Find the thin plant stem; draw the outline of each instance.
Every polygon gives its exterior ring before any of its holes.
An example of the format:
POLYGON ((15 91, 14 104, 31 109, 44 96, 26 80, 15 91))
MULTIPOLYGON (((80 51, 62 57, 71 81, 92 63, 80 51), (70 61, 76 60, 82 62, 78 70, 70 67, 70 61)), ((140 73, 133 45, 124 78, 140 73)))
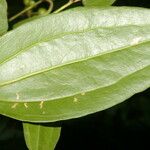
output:
POLYGON ((54 5, 52 0, 44 0, 49 3, 49 7, 46 13, 47 14, 49 14, 53 9, 53 7, 54 5))
POLYGON ((81 1, 82 0, 69 0, 67 3, 52 13, 58 13, 65 9, 74 3, 81 1))
POLYGON ((13 21, 14 20, 26 12, 32 9, 43 2, 43 0, 40 0, 38 1, 32 5, 23 10, 17 14, 10 18, 9 17, 9 22, 13 21))

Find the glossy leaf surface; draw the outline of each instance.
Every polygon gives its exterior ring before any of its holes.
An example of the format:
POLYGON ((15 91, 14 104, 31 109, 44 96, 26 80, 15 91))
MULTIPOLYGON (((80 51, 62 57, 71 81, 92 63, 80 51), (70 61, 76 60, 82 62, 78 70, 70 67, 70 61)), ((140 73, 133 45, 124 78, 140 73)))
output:
POLYGON ((26 143, 29 150, 54 150, 55 147, 58 141, 60 134, 61 128, 57 127, 53 127, 46 125, 37 124, 23 123, 24 134, 26 143))
POLYGON ((74 118, 82 116, 106 109, 119 103, 127 99, 136 93, 140 92, 150 87, 150 10, 148 9, 120 7, 122 8, 113 7, 104 9, 96 8, 79 8, 73 9, 54 15, 50 15, 23 25, 3 36, 0 40, 0 113, 20 120, 39 122, 49 122, 74 118))
POLYGON ((0 0, 0 35, 4 34, 7 30, 8 26, 7 19, 7 5, 6 0, 0 0))
POLYGON ((86 6, 109 6, 113 4, 116 0, 83 0, 83 4, 86 6))

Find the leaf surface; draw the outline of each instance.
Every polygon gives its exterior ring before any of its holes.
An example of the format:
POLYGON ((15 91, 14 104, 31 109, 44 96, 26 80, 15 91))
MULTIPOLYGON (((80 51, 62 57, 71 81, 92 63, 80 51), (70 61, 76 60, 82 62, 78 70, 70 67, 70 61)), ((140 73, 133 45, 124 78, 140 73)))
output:
POLYGON ((41 16, 35 16, 28 18, 16 23, 16 24, 13 25, 13 29, 14 29, 26 23, 33 21, 37 19, 41 19, 42 16, 43 18, 42 14, 41 16))
POLYGON ((116 0, 83 0, 83 4, 86 6, 109 6, 113 4, 116 0))
POLYGON ((109 108, 127 99, 136 93, 140 92, 150 87, 150 10, 148 9, 121 7, 119 8, 113 7, 108 8, 79 8, 73 9, 54 15, 50 15, 23 25, 8 33, 0 38, 0 113, 7 116, 21 120, 36 122, 50 122, 80 117, 89 114, 109 108))
POLYGON ((61 128, 57 127, 52 127, 48 125, 35 124, 27 123, 23 123, 24 134, 26 143, 29 150, 54 150, 55 147, 58 141, 60 134, 61 128))
POLYGON ((6 0, 0 0, 0 35, 4 34, 7 30, 8 28, 7 15, 7 5, 6 0))

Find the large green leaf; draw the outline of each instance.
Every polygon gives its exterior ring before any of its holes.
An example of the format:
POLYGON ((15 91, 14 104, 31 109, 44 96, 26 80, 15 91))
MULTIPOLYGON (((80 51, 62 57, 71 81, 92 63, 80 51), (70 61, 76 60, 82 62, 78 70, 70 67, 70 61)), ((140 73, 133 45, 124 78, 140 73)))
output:
POLYGON ((22 120, 38 122, 50 122, 78 117, 106 109, 127 99, 136 93, 140 92, 150 87, 150 10, 148 9, 121 7, 120 8, 113 7, 105 9, 93 8, 79 8, 73 9, 57 14, 44 17, 21 26, 12 31, 0 38, 0 113, 17 119, 22 120))
POLYGON ((83 0, 83 4, 86 6, 109 6, 113 4, 116 0, 83 0))
POLYGON ((6 0, 0 0, 0 35, 4 34, 7 30, 8 26, 7 19, 7 5, 6 0))
POLYGON ((29 149, 30 150, 54 150, 55 147, 58 141, 60 134, 61 128, 57 127, 50 127, 49 125, 33 124, 27 123, 23 123, 24 133, 25 139, 27 146, 29 149))

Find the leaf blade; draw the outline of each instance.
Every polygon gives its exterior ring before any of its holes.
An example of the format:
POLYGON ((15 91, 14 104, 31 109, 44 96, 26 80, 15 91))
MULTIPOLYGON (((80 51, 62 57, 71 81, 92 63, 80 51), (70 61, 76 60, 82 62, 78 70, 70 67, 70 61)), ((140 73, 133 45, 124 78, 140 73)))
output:
POLYGON ((51 127, 47 125, 35 124, 27 123, 23 123, 24 134, 26 143, 28 148, 30 149, 28 150, 54 150, 55 147, 59 139, 60 134, 60 130, 62 130, 58 127, 51 127))
MULTIPOLYGON (((149 73, 150 57, 149 52, 150 42, 150 28, 149 24, 150 12, 146 9, 140 9, 134 8, 129 12, 129 8, 113 8, 101 9, 90 8, 86 9, 77 9, 69 11, 63 13, 62 19, 66 19, 66 24, 60 27, 59 24, 61 14, 54 16, 50 17, 50 22, 46 22, 45 26, 51 22, 59 22, 55 24, 55 33, 53 30, 47 31, 47 27, 43 36, 49 32, 52 37, 46 41, 41 41, 41 35, 32 40, 32 42, 38 42, 34 45, 31 45, 27 42, 24 43, 27 45, 19 44, 27 47, 27 50, 21 49, 17 55, 12 51, 18 49, 14 46, 11 46, 10 50, 14 57, 7 62, 0 57, 0 62, 6 62, 0 65, 1 74, 0 75, 0 98, 1 102, 0 109, 0 113, 23 120, 38 122, 49 122, 73 118, 78 117, 99 111, 105 109, 121 102, 136 93, 144 90, 150 86, 150 78, 149 73), (77 20, 71 18, 80 15, 83 17, 83 13, 85 15, 84 22, 77 25, 77 20), (138 80, 136 82, 130 83, 132 88, 136 88, 133 92, 127 82, 133 81, 132 76, 138 80), (61 28, 66 28, 70 21, 71 29, 64 30, 61 28), (87 20, 92 17, 89 16, 94 16, 91 25, 87 20), (107 97, 106 92, 114 98, 113 102, 111 97, 107 97), (111 18, 113 17, 109 22, 105 22, 105 19, 111 18), (123 22, 121 21, 124 17, 129 19, 123 22), (131 17, 132 12, 135 12, 135 15, 131 17), (117 15, 119 10, 120 19, 118 15, 117 15), (88 25, 84 26, 86 21, 88 25), (125 91, 124 87, 129 89, 125 91), (116 92, 112 90, 116 88, 116 92), (140 84, 144 85, 139 87, 140 84), (32 69, 30 67, 32 63, 32 69), (121 93, 126 92, 126 94, 121 93)), ((21 36, 19 32, 22 28, 29 29, 34 32, 33 24, 37 26, 39 20, 23 26, 8 34, 8 36, 13 37, 14 32, 21 36)), ((6 56, 5 51, 0 51, 0 53, 6 56)), ((1 44, 6 37, 0 41, 1 44)), ((25 31, 28 38, 28 35, 28 31, 25 31)), ((2 46, 3 50, 6 46, 2 46)), ((48 20, 46 16, 45 20, 48 20)), ((24 40, 24 36, 23 39, 18 40, 24 40)))
POLYGON ((7 15, 7 5, 6 0, 0 0, 0 35, 4 34, 7 30, 8 28, 7 15))

